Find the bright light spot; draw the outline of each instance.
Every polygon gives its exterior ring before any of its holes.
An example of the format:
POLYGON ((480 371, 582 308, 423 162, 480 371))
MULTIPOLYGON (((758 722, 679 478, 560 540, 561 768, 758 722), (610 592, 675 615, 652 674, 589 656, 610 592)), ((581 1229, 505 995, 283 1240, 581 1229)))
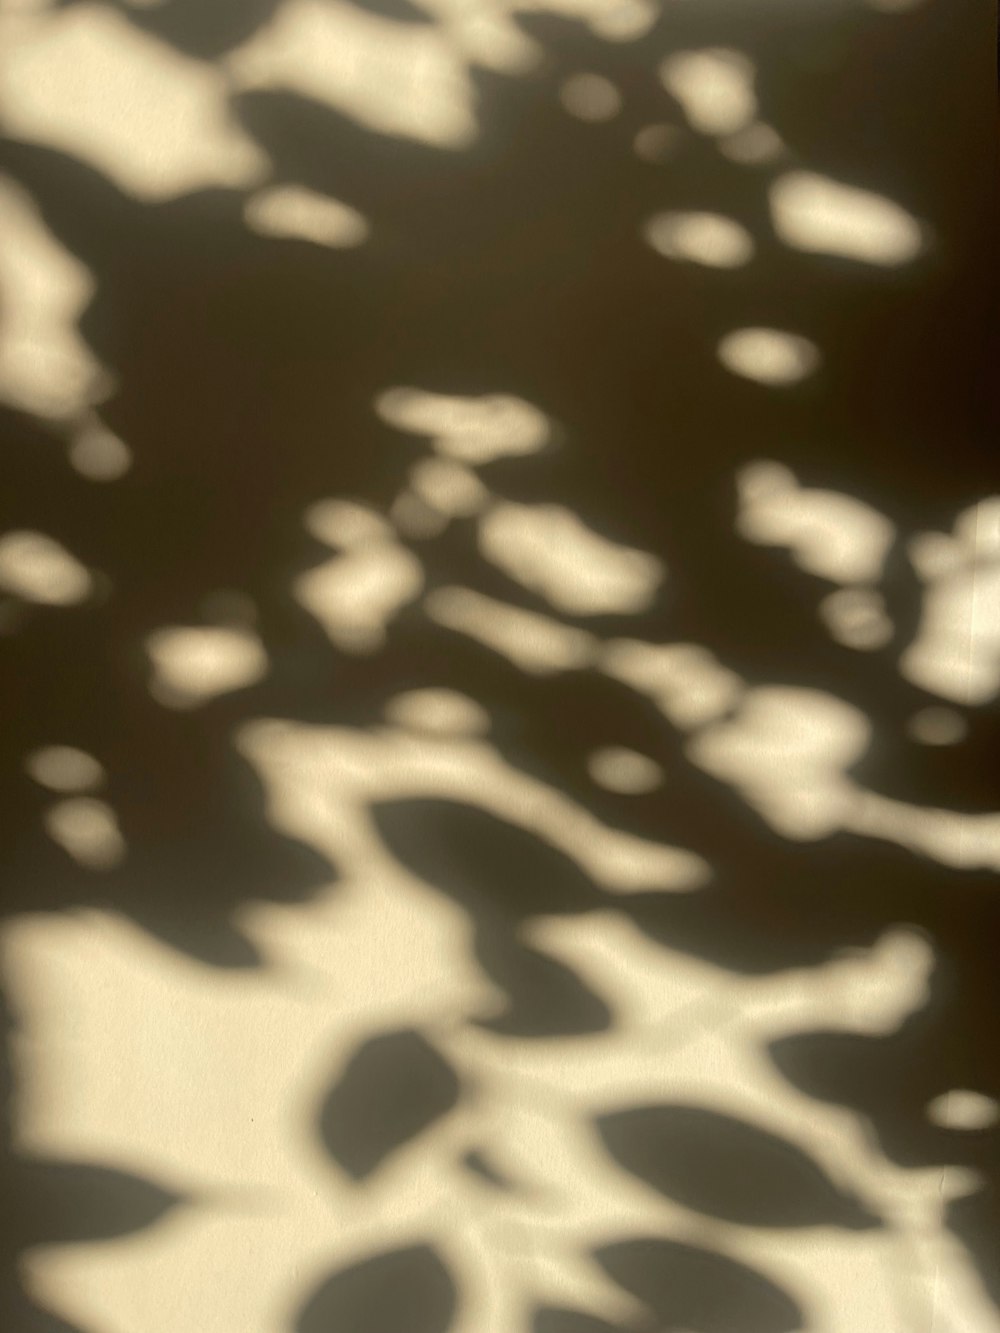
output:
POLYGON ((675 726, 685 729, 702 725, 723 715, 733 707, 742 694, 742 681, 734 673, 723 667, 708 650, 692 644, 651 644, 636 640, 612 640, 604 646, 599 661, 600 670, 650 698, 675 726))
POLYGON ((590 28, 599 36, 608 41, 627 41, 634 40, 644 35, 654 24, 659 14, 658 8, 654 5, 626 0, 624 2, 598 8, 589 21, 590 28))
POLYGON ((955 744, 963 740, 969 729, 964 718, 955 710, 939 706, 930 706, 919 711, 909 720, 907 731, 913 739, 923 744, 938 746, 945 746, 955 744))
POLYGON ((105 802, 89 797, 75 797, 57 803, 46 812, 44 823, 49 836, 80 864, 92 870, 110 870, 124 859, 126 848, 113 810, 105 802))
POLYGON ((410 471, 410 481, 413 492, 430 507, 439 513, 451 517, 468 517, 480 511, 489 500, 489 493, 475 474, 466 467, 449 458, 431 457, 416 464, 410 471))
POLYGON ((121 188, 144 199, 161 199, 210 185, 239 186, 255 181, 266 166, 266 157, 238 125, 228 109, 228 87, 221 71, 211 64, 185 56, 146 33, 107 5, 83 4, 40 16, 22 26, 0 69, 6 134, 67 152, 112 178, 121 188))
POLYGON ((244 217, 249 228, 261 234, 287 238, 296 238, 335 248, 353 247, 362 244, 369 234, 369 226, 363 215, 355 209, 337 200, 300 186, 282 186, 262 190, 248 199, 244 207, 244 217))
POLYGON ((268 668, 268 657, 260 640, 249 630, 223 627, 171 627, 156 631, 146 640, 146 649, 154 669, 151 691, 160 703, 179 708, 194 707, 216 696, 251 685, 264 677, 268 668))
POLYGON ((348 5, 331 5, 322 0, 284 0, 273 19, 224 59, 223 65, 238 88, 277 89, 321 102, 372 130, 453 149, 467 147, 477 135, 472 86, 460 49, 442 25, 399 23, 348 5))
POLYGON ((83 602, 92 594, 94 587, 93 579, 84 566, 54 539, 41 533, 24 530, 9 532, 0 538, 0 587, 26 601, 42 604, 64 606, 83 602))
POLYGON ((688 744, 687 753, 695 764, 736 788, 773 828, 790 839, 806 840, 824 837, 841 827, 853 801, 853 790, 844 773, 867 749, 872 726, 858 709, 817 690, 778 686, 748 690, 735 719, 710 725, 688 744))
POLYGON ((649 793, 662 785, 664 778, 662 767, 649 757, 625 747, 607 747, 593 751, 587 761, 588 773, 597 785, 615 793, 633 795, 649 793))
POLYGON ((612 119, 620 112, 622 104, 621 96, 614 84, 604 77, 590 73, 579 73, 565 80, 560 89, 560 100, 567 111, 579 119, 590 122, 600 122, 612 119))
POLYGON ((438 589, 426 598, 425 608, 430 618, 440 625, 465 634, 502 655, 526 672, 542 675, 582 668, 592 661, 595 643, 589 634, 563 625, 554 619, 518 608, 460 587, 438 589))
POLYGON ((848 647, 862 651, 875 651, 885 646, 893 638, 893 624, 886 614, 884 598, 875 590, 866 588, 846 588, 829 594, 819 604, 819 613, 834 640, 848 647))
POLYGON ((651 605, 665 575, 661 562, 651 555, 610 542, 587 528, 571 511, 560 506, 497 503, 480 522, 479 545, 484 556, 518 582, 548 600, 556 609, 575 615, 622 614, 644 610, 651 605))
POLYGON ((753 256, 755 247, 750 232, 730 218, 706 212, 668 212, 655 215, 643 226, 643 234, 652 248, 665 257, 720 268, 736 268, 745 265, 753 256))
POLYGON ((126 474, 132 466, 132 454, 127 445, 116 435, 102 425, 96 419, 81 428, 70 445, 67 456, 71 465, 78 473, 93 481, 114 481, 126 474))
POLYGON ((389 623, 402 608, 420 593, 424 580, 422 566, 415 556, 395 540, 378 540, 353 546, 345 553, 298 577, 293 586, 294 598, 319 621, 330 640, 343 652, 366 654, 374 652, 385 643, 389 623))
POLYGON ((757 122, 718 142, 718 147, 721 154, 731 161, 743 165, 764 165, 775 161, 782 157, 787 150, 783 140, 774 128, 762 122, 757 122))
POLYGON ((962 704, 984 704, 1000 691, 1000 498, 990 497, 960 514, 951 533, 923 533, 911 542, 910 553, 916 569, 926 584, 922 615, 917 637, 901 656, 900 669, 905 677, 926 690, 962 704))
POLYGON ((755 66, 749 58, 737 51, 721 48, 709 48, 702 50, 676 53, 665 60, 660 67, 660 76, 664 86, 680 103, 692 127, 706 134, 717 135, 732 134, 746 127, 756 114, 757 106, 754 90, 755 66))
POLYGON ((474 700, 459 692, 443 688, 425 688, 400 694, 391 699, 385 709, 385 717, 394 724, 411 731, 442 737, 483 735, 490 730, 490 715, 474 700))
POLYGON ((944 1128, 971 1131, 989 1128, 1000 1122, 1000 1106, 995 1099, 979 1092, 962 1089, 955 1089, 935 1097, 928 1105, 926 1111, 929 1121, 944 1128))
POLYGON ((683 131, 673 126, 662 124, 653 124, 644 127, 637 132, 633 144, 635 153, 641 158, 652 163, 660 164, 667 161, 674 156, 683 137, 683 131))
POLYGON ((460 462, 472 465, 484 464, 501 457, 526 455, 539 451, 549 439, 549 425, 545 414, 522 399, 498 394, 479 397, 462 397, 432 393, 412 388, 396 387, 383 392, 376 401, 376 410, 382 419, 400 429, 431 438, 436 451, 460 462))
POLYGON ((345 550, 361 544, 382 539, 391 539, 391 527, 382 516, 366 506, 354 502, 336 499, 325 499, 316 502, 308 507, 304 515, 304 525, 311 535, 332 548, 345 550))
POLYGON ((3 295, 0 328, 0 398, 41 416, 62 417, 79 410, 93 394, 100 377, 100 366, 78 332, 77 321, 92 298, 96 285, 90 269, 63 247, 47 228, 29 193, 0 175, 0 287, 3 295))
POLYGON ((32 751, 25 760, 25 770, 36 782, 50 790, 62 793, 79 792, 90 790, 100 785, 104 778, 104 770, 96 758, 86 752, 72 746, 54 745, 32 751))
MULTIPOLYGON (((839 583, 862 583, 875 581, 881 574, 896 532, 893 524, 876 509, 848 495, 824 489, 800 487, 790 470, 770 461, 747 465, 736 477, 741 503, 735 527, 744 538, 757 544, 788 547, 798 565, 806 571, 839 583)), ((849 611, 850 604, 844 601, 833 604, 831 614, 849 611)), ((865 620, 861 601, 855 600, 854 609, 865 620)))
POLYGON ((918 256, 925 245, 924 228, 905 210, 888 199, 866 190, 848 186, 812 172, 794 171, 779 177, 770 187, 770 205, 773 224, 780 239, 790 246, 809 252, 837 255, 877 265, 890 266, 905 264, 918 256))
POLYGON ((733 373, 764 384, 778 386, 789 385, 800 381, 814 372, 820 364, 819 350, 813 342, 799 335, 765 327, 749 327, 731 332, 722 339, 718 348, 719 359, 725 367, 733 373))

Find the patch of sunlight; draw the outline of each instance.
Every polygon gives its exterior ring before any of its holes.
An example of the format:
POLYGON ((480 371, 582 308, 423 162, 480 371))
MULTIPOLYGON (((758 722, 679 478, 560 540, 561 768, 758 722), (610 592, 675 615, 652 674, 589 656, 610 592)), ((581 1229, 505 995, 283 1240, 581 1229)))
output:
POLYGON ((447 688, 423 688, 404 692, 391 698, 384 709, 386 719, 391 723, 407 730, 437 737, 460 736, 474 736, 487 733, 490 728, 490 717, 486 710, 469 696, 447 688))
POLYGON ((50 232, 30 195, 6 176, 0 176, 0 284, 4 314, 0 327, 0 397, 18 407, 48 417, 63 417, 81 409, 93 393, 100 376, 100 365, 80 335, 76 324, 97 289, 92 271, 66 249, 50 232))
POLYGON ((86 868, 96 870, 111 870, 125 859, 126 849, 114 812, 107 803, 91 797, 79 796, 60 801, 49 808, 44 817, 44 825, 49 836, 66 851, 69 856, 86 868))
POLYGON ((146 651, 154 669, 150 689, 157 701, 178 709, 196 707, 219 695, 244 688, 259 681, 268 673, 268 658, 263 645, 257 636, 245 628, 184 626, 162 628, 149 635, 146 641, 146 651))
POLYGON ((25 758, 25 770, 36 782, 52 791, 63 793, 85 792, 101 785, 104 779, 104 770, 98 760, 88 753, 76 747, 61 745, 51 745, 34 750, 25 758))
POLYGON ((660 67, 660 77, 664 86, 679 102, 692 128, 709 135, 730 135, 746 128, 756 115, 757 105, 754 89, 755 66, 751 59, 739 51, 724 48, 708 48, 700 50, 676 52, 665 59, 660 67))
POLYGON ((0 587, 26 601, 45 605, 66 606, 86 601, 94 591, 94 581, 88 570, 55 539, 39 532, 15 529, 0 537, 0 587))
POLYGON ((549 674, 578 669, 590 664, 596 643, 588 633, 565 626, 555 619, 519 608, 460 586, 436 589, 427 598, 424 605, 428 615, 436 623, 466 635, 505 657, 523 670, 533 674, 549 674))
POLYGON ((244 216, 248 227, 259 234, 285 238, 300 239, 333 248, 348 248, 360 245, 367 239, 370 230, 368 222, 360 212, 341 201, 301 186, 286 185, 266 188, 250 196, 244 206, 244 216))
POLYGON ((812 341, 800 335, 767 327, 748 327, 735 330, 723 337, 718 346, 718 355, 722 364, 734 374, 770 386, 785 386, 799 382, 816 371, 821 361, 819 349, 812 341))
POLYGON ((886 612, 884 598, 876 590, 869 588, 844 588, 829 594, 819 603, 819 615, 835 641, 859 651, 876 651, 890 642, 894 634, 894 627, 886 612))
POLYGON ((735 268, 744 266, 752 259, 755 249, 753 238, 747 230, 733 219, 707 212, 666 212, 655 215, 643 225, 643 235, 651 247, 665 257, 718 268, 735 268))
POLYGON ((130 470, 133 460, 131 450, 122 439, 107 428, 94 416, 83 423, 73 436, 67 452, 68 461, 75 471, 90 480, 101 482, 117 481, 130 470))
POLYGON ((709 650, 693 644, 652 644, 641 641, 620 639, 610 641, 604 645, 598 658, 598 665, 602 671, 650 698, 675 726, 684 729, 701 726, 722 716, 733 708, 742 695, 743 683, 737 675, 721 665, 709 650))
POLYGON ((880 266, 898 266, 913 261, 926 247, 926 229, 901 206, 873 192, 844 184, 813 172, 793 171, 781 176, 770 185, 769 196, 772 220, 776 233, 785 244, 807 252, 836 255, 880 266))
POLYGON ((470 469, 450 458, 430 457, 420 461, 411 468, 409 478, 412 492, 431 509, 449 518, 469 517, 481 511, 489 501, 489 492, 470 469))
POLYGON ((843 826, 854 796, 845 771, 865 753, 871 738, 871 724, 859 710, 819 690, 780 686, 762 686, 747 691, 734 718, 711 724, 688 742, 687 755, 699 767, 735 787, 775 830, 793 840, 821 839, 843 826))
POLYGON ((588 528, 570 510, 558 505, 526 505, 504 502, 493 505, 479 523, 479 547, 485 557, 508 575, 564 613, 578 616, 634 613, 650 607, 664 579, 664 565, 652 555, 608 541, 588 528))
POLYGON ((912 540, 909 547, 910 558, 924 584, 922 613, 917 635, 900 659, 900 670, 905 677, 922 688, 957 703, 979 705, 992 700, 1000 689, 1000 497, 990 497, 960 513, 951 534, 925 532, 912 540))
POLYGON ((239 89, 283 89, 320 102, 380 133, 413 139, 443 148, 460 149, 470 145, 477 135, 472 86, 465 63, 446 33, 435 24, 401 24, 350 5, 313 0, 285 0, 272 19, 224 59, 224 69, 239 89))
POLYGON ((407 387, 393 387, 380 394, 376 401, 376 410, 382 419, 397 428, 430 438, 436 451, 461 463, 481 465, 502 457, 527 455, 539 451, 549 440, 550 428, 545 414, 522 399, 509 395, 498 394, 470 397, 440 394, 407 387))
POLYGON ((8 48, 0 65, 0 94, 4 103, 5 131, 9 136, 68 152, 111 178, 123 190, 141 199, 160 200, 212 185, 237 187, 255 182, 266 168, 267 159, 228 111, 228 86, 221 68, 186 56, 143 31, 106 4, 84 3, 21 21, 8 29, 8 48))
POLYGON ((599 748, 588 755, 587 770, 594 782, 605 789, 619 794, 636 795, 648 793, 662 786, 664 779, 662 767, 649 757, 626 747, 613 746, 599 748))
POLYGON ((847 494, 824 489, 800 486, 791 470, 776 462, 760 461, 743 467, 736 478, 740 504, 736 525, 738 533, 755 544, 786 547, 801 569, 838 583, 867 583, 879 578, 896 534, 893 523, 871 506, 847 494))
POLYGON ((927 1106, 927 1117, 931 1122, 944 1128, 973 1131, 989 1128, 1000 1122, 1000 1105, 997 1100, 982 1093, 966 1089, 953 1089, 933 1099, 927 1106))
POLYGON ((385 643, 389 625, 401 609, 417 597, 424 585, 423 569, 418 559, 404 546, 394 539, 379 539, 353 545, 344 553, 298 576, 293 583, 293 597, 320 623, 330 640, 342 651, 363 654, 375 652, 385 643))

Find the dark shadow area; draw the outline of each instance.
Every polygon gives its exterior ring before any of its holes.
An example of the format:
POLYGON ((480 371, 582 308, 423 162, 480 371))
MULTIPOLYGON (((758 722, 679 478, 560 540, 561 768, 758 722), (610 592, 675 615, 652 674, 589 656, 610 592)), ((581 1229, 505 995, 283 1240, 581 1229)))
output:
MULTIPOLYGON (((604 537, 658 556, 670 574, 653 606, 641 613, 559 619, 600 636, 702 645, 750 684, 788 684, 828 691, 871 718, 877 739, 851 776, 894 799, 977 814, 997 808, 998 711, 962 708, 966 739, 937 750, 912 741, 907 720, 938 699, 899 676, 898 657, 917 632, 921 592, 905 543, 998 489, 996 93, 992 26, 975 0, 930 0, 901 15, 852 6, 726 1, 670 7, 644 38, 609 44, 567 19, 523 18, 544 56, 523 78, 473 71, 481 139, 461 153, 377 135, 321 104, 282 90, 232 93, 238 121, 274 161, 273 183, 307 186, 358 208, 372 227, 368 242, 351 251, 254 235, 243 222, 244 193, 220 188, 143 204, 67 153, 8 139, 0 143, 0 169, 31 193, 54 236, 96 276, 80 332, 116 384, 99 415, 134 454, 130 472, 99 486, 66 465, 67 427, 0 408, 0 529, 48 532, 103 578, 79 607, 0 604, 0 800, 2 907, 7 916, 95 906, 123 914, 184 955, 220 969, 269 966, 233 918, 246 902, 304 902, 337 880, 338 866, 272 827, 261 781, 231 745, 239 725, 260 716, 368 728, 394 693, 426 686, 460 689, 490 712, 497 751, 617 829, 699 853, 712 867, 712 883, 694 893, 607 894, 565 854, 469 803, 394 799, 373 812, 385 849, 467 913, 475 960, 508 999, 502 1014, 460 1016, 503 1037, 579 1039, 614 1028, 614 1006, 524 937, 533 917, 618 909, 651 940, 749 976, 817 965, 904 922, 927 934, 939 959, 928 1004, 888 1037, 807 1031, 782 1040, 770 1054, 790 1085, 864 1115, 894 1163, 975 1166, 983 1188, 950 1204, 948 1220, 1000 1306, 1000 1130, 946 1130, 927 1121, 928 1100, 955 1087, 1000 1098, 997 1027, 1000 906, 995 878, 844 832, 809 843, 781 839, 730 789, 689 764, 684 737, 649 700, 590 668, 534 676, 407 605, 370 658, 340 650, 289 593, 293 580, 331 555, 301 524, 307 506, 331 496, 388 509, 427 441, 381 422, 373 403, 394 384, 454 395, 517 394, 555 423, 547 448, 478 470, 498 498, 566 506, 604 537), (787 464, 803 485, 840 489, 877 507, 898 529, 882 586, 894 632, 886 646, 865 654, 832 642, 815 609, 833 585, 736 533, 735 471, 759 457, 787 464), (888 196, 933 228, 934 244, 910 266, 883 269, 787 248, 770 222, 766 185, 791 163, 888 196), (664 165, 632 151, 639 129, 685 121, 655 72, 668 52, 721 44, 753 59, 762 118, 778 127, 791 153, 785 163, 751 167, 725 159, 710 136, 685 131, 664 165), (163 625, 216 625, 219 591, 249 598, 270 666, 264 679, 184 712, 154 699, 144 641, 163 625), (77 863, 44 830, 50 796, 24 774, 25 755, 49 744, 76 746, 99 759, 127 853, 121 865, 96 872, 77 863), (666 260, 640 241, 642 223, 661 210, 708 209, 740 221, 756 243, 754 263, 726 272, 666 260), (715 353, 724 333, 756 324, 797 331, 819 346, 823 365, 804 382, 775 392, 728 373, 715 353), (629 797, 596 786, 586 759, 600 745, 625 745, 657 761, 666 776, 661 790, 629 797), (596 125, 572 118, 558 101, 561 81, 583 68, 612 80, 624 98, 620 116, 596 125)), ((632 1108, 600 1125, 608 1150, 624 1168, 697 1212, 754 1226, 879 1225, 792 1144, 701 1107, 632 1108)), ((318 1128, 329 1154, 358 1182, 458 1102, 459 1077, 421 1034, 376 1036, 351 1057, 320 1113, 318 1128)), ((598 1263, 651 1313, 632 1332, 785 1333, 802 1324, 796 1301, 726 1255, 653 1237, 601 1248, 598 1263)), ((9 1152, 0 1255, 11 1271, 28 1245, 116 1236, 153 1224, 175 1200, 108 1164, 38 1163, 9 1152)), ((299 1315, 298 1333, 447 1333, 461 1291, 435 1250, 416 1247, 366 1259, 333 1275, 299 1315)), ((185 53, 214 60, 269 20, 274 0, 174 0, 128 18, 185 53)), ((459 583, 528 611, 551 614, 551 605, 485 560, 468 518, 416 543, 429 591, 459 583)), ((81 1333, 33 1306, 12 1275, 0 1295, 18 1333, 81 1333)), ((591 1313, 540 1309, 535 1333, 615 1333, 591 1313)), ((364 0, 383 19, 425 21, 409 0, 364 0)), ((2 1063, 6 1145, 15 1098, 9 1057, 2 1063)), ((491 1179, 487 1143, 465 1166, 491 1179)))

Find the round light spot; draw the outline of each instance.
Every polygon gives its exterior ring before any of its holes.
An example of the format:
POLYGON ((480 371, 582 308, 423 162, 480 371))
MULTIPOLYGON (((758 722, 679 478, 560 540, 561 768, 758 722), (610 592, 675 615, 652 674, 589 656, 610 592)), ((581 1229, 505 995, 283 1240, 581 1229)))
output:
POLYGON ((648 757, 625 747, 605 747, 594 751, 588 758, 587 765, 588 772, 594 782, 607 790, 622 794, 635 795, 648 793, 662 785, 664 776, 661 766, 648 757))
POLYGON ((248 686, 262 678, 267 672, 268 659, 261 641, 249 631, 219 627, 178 627, 161 629, 148 637, 146 647, 154 668, 151 691, 158 701, 172 707, 184 708, 195 706, 215 696, 248 686))
POLYGON ((753 256, 755 247, 750 233, 737 222, 721 215, 705 212, 664 212, 653 217, 643 227, 644 237, 653 249, 665 257, 718 268, 736 268, 745 265, 753 256))
POLYGON ((819 612, 831 635, 837 642, 860 651, 873 651, 885 646, 893 637, 893 626, 885 611, 885 604, 881 595, 874 590, 862 588, 847 588, 831 593, 820 602, 819 612))
POLYGON ((116 480, 128 472, 132 465, 132 454, 127 445, 115 434, 95 422, 84 427, 75 437, 68 450, 68 458, 71 465, 78 473, 94 481, 104 482, 116 480))
POLYGON ((412 731, 438 736, 447 737, 480 735, 488 732, 490 725, 489 715, 479 704, 464 694, 444 688, 428 688, 410 691, 393 697, 385 707, 385 717, 393 724, 412 731))
POLYGON ((802 336, 775 329, 762 327, 749 327, 731 332, 720 341, 717 353, 722 364, 734 374, 771 386, 785 386, 799 382, 814 372, 820 364, 820 354, 815 344, 802 336))
POLYGON ((48 605, 71 605, 87 600, 93 589, 92 579, 85 567, 54 539, 36 531, 19 530, 6 533, 0 540, 0 586, 26 601, 48 605))
POLYGON ((966 721, 957 711, 943 706, 931 706, 917 712, 910 720, 907 726, 908 734, 915 740, 923 744, 938 746, 954 745, 964 739, 968 730, 966 721))
POLYGON ((472 471, 455 460, 434 456, 422 460, 411 469, 410 478, 413 492, 430 507, 439 513, 452 517, 468 517, 480 511, 489 500, 489 492, 472 471))
POLYGON ((50 837, 80 864, 95 870, 108 870, 119 864, 125 857, 125 846, 113 810, 105 802, 88 797, 77 797, 56 803, 45 815, 45 827, 50 837))
POLYGON ((1000 1123, 1000 1105, 995 1099, 976 1091, 956 1089, 940 1095, 931 1101, 926 1108, 927 1118, 940 1127, 959 1130, 975 1130, 988 1128, 1000 1123))
POLYGON ((620 112, 622 104, 621 96, 614 84, 602 76, 590 73, 580 73, 565 80, 560 89, 560 99, 565 109, 578 119, 589 122, 600 122, 612 119, 620 112))
POLYGON ((25 770, 36 782, 50 790, 63 793, 88 791, 96 787, 104 780, 104 771, 98 760, 86 752, 72 746, 54 745, 34 750, 25 759, 25 770))

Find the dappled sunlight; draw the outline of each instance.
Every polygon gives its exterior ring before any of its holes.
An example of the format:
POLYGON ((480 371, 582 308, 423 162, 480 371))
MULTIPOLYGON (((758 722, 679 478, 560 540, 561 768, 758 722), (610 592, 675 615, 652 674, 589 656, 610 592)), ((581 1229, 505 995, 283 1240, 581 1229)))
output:
POLYGON ((742 536, 757 544, 788 547, 801 569, 839 583, 867 583, 878 579, 895 536, 893 524, 875 509, 849 495, 823 489, 800 486, 791 470, 775 462, 756 462, 743 468, 737 479, 741 504, 736 528, 742 536))
POLYGON ((646 223, 643 230, 646 241, 660 254, 668 258, 685 260, 711 267, 724 269, 741 267, 750 261, 754 253, 754 244, 750 232, 733 220, 713 213, 692 212, 688 213, 660 213, 646 223))
POLYGON ((377 399, 376 410, 381 418, 401 430, 428 437, 437 452, 469 465, 482 465, 503 457, 517 457, 537 452, 547 443, 550 433, 549 423, 541 410, 514 396, 498 394, 475 397, 462 397, 433 393, 413 388, 398 387, 387 390, 377 399))
POLYGON ((268 658, 263 645, 256 635, 246 629, 222 626, 175 626, 160 628, 147 638, 146 649, 154 671, 149 689, 159 703, 176 708, 195 707, 218 695, 246 687, 260 680, 268 671, 268 658))
POLYGON ((464 63, 436 25, 400 24, 353 6, 314 0, 284 0, 272 20, 224 60, 229 77, 242 89, 286 89, 322 102, 380 133, 403 136, 450 149, 466 148, 478 134, 472 91, 464 63))
POLYGON ((46 416, 62 417, 82 408, 100 380, 100 366, 78 333, 77 322, 95 292, 95 278, 89 269, 58 242, 45 224, 30 195, 4 176, 0 176, 0 288, 3 318, 0 328, 0 399, 46 416))
POLYGON ((994 698, 1000 688, 1000 499, 992 497, 968 509, 957 517, 952 534, 924 533, 912 539, 909 546, 910 557, 924 585, 922 621, 916 637, 903 654, 899 664, 903 675, 931 692, 958 703, 980 705, 994 698))
POLYGON ((158 200, 211 184, 236 186, 254 183, 268 167, 265 155, 239 127, 227 107, 228 87, 223 73, 206 62, 191 59, 135 27, 125 16, 105 4, 87 3, 32 17, 11 16, 3 20, 7 49, 0 63, 0 95, 3 99, 5 127, 10 136, 72 153, 110 177, 121 189, 142 199, 158 200))
POLYGON ((754 63, 741 52, 723 48, 709 48, 702 50, 677 52, 668 57, 660 67, 660 77, 665 87, 679 102, 692 128, 709 135, 728 135, 744 130, 753 121, 757 108, 754 86, 754 63))
POLYGON ((102 784, 105 775, 102 765, 94 756, 75 747, 62 745, 50 745, 31 752, 25 759, 25 771, 38 783, 49 790, 62 793, 86 792, 102 784))
POLYGON ((479 546, 486 558, 562 613, 580 616, 642 611, 650 606, 664 577, 663 565, 652 555, 612 543, 585 526, 572 512, 560 506, 532 506, 498 503, 490 508, 479 523, 479 546))
POLYGON ((98 418, 85 416, 79 428, 75 433, 67 451, 68 461, 75 471, 92 481, 105 482, 117 481, 129 471, 133 462, 132 454, 127 445, 121 438, 103 426, 98 418))
POLYGON ((994 197, 975 177, 996 155, 964 106, 962 66, 978 35, 939 0, 741 8, 597 0, 9 0, 0 19, 0 404, 5 516, 0 531, 0 689, 6 702, 0 1085, 7 1086, 12 1326, 78 1333, 930 1333, 1000 1333, 995 1234, 1000 1095, 994 1045, 1000 810, 994 778, 1000 667, 1000 498, 991 494, 994 197))
POLYGON ((107 870, 119 864, 125 858, 125 846, 112 808, 104 801, 90 797, 75 797, 54 803, 45 813, 44 824, 49 836, 81 865, 94 870, 107 870))
POLYGON ((548 674, 586 666, 591 661, 596 644, 587 632, 567 627, 550 617, 526 610, 462 587, 444 587, 435 590, 425 599, 424 607, 433 622, 467 635, 506 657, 523 670, 536 674, 548 674))
POLYGON ((794 384, 810 376, 820 366, 821 358, 819 350, 813 342, 799 334, 765 327, 748 327, 735 330, 724 336, 718 345, 718 356, 723 366, 734 374, 766 385, 780 387, 794 384))
POLYGON ((85 566, 54 538, 43 533, 27 530, 5 532, 0 538, 0 588, 27 602, 53 606, 69 606, 88 601, 94 590, 94 580, 85 566))
POLYGON ((363 243, 369 232, 368 224, 359 212, 342 202, 301 187, 285 186, 264 189, 251 196, 244 205, 244 214, 249 228, 263 235, 300 239, 335 248, 352 247, 363 243))
POLYGON ((859 189, 811 172, 795 171, 781 176, 771 184, 769 193, 772 221, 778 235, 786 244, 805 251, 834 255, 882 266, 900 265, 913 261, 926 246, 926 229, 899 205, 870 191, 859 189))

